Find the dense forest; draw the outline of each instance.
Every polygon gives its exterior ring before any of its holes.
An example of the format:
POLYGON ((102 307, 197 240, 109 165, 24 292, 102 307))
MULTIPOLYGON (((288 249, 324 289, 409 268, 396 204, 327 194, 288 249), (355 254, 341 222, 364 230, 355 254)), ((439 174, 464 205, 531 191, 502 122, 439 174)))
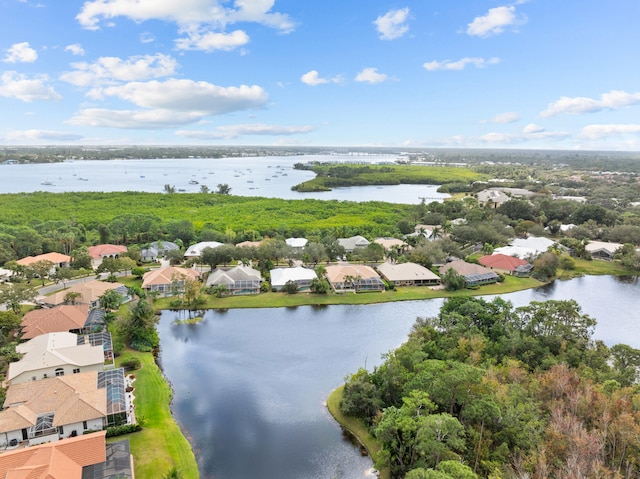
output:
POLYGON ((481 298, 449 298, 435 318, 419 318, 415 324, 406 343, 386 356, 384 363, 372 372, 362 369, 347 379, 341 408, 344 413, 361 418, 382 446, 382 457, 376 466, 390 468, 391 477, 412 479, 475 478, 636 478, 640 473, 640 391, 637 385, 640 351, 622 344, 610 347, 591 338, 596 321, 584 314, 575 301, 534 302, 525 307, 516 308, 499 298, 489 302, 481 298))

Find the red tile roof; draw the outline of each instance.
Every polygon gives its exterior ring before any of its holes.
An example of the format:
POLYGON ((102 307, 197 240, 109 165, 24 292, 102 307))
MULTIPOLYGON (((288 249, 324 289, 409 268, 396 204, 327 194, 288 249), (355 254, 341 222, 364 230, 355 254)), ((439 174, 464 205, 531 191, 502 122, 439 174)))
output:
POLYGON ((88 252, 91 258, 97 259, 105 256, 118 255, 122 253, 127 252, 127 247, 122 245, 104 244, 93 246, 88 247, 88 252))
POLYGON ((68 263, 72 260, 70 256, 55 252, 51 252, 33 257, 34 256, 29 256, 18 260, 17 263, 23 266, 27 266, 39 261, 49 261, 55 264, 68 263))
POLYGON ((89 308, 88 304, 80 305, 63 305, 52 308, 46 308, 33 310, 27 313, 22 319, 23 339, 30 339, 42 334, 53 332, 64 332, 83 328, 86 322, 88 316, 89 308))
POLYGON ((486 267, 505 270, 513 271, 519 266, 528 264, 528 262, 524 260, 514 257, 502 254, 496 254, 484 256, 478 259, 479 263, 486 267))

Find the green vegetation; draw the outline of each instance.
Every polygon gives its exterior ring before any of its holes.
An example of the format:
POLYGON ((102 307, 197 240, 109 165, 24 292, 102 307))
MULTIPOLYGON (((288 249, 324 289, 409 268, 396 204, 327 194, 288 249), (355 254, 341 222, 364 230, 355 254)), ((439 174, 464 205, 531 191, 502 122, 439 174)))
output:
POLYGON ((640 468, 640 426, 638 376, 640 365, 640 351, 625 345, 608 346, 591 338, 596 321, 584 314, 575 300, 538 302, 518 308, 498 297, 490 302, 482 299, 459 297, 445 302, 436 318, 418 318, 405 344, 385 357, 385 362, 371 372, 361 369, 348 378, 339 401, 339 395, 332 399, 332 410, 338 400, 341 413, 335 415, 350 430, 366 439, 375 453, 377 467, 389 467, 391 478, 442 478, 594 477, 610 479, 636 476, 640 468))
POLYGON ((302 183, 293 187, 293 190, 302 192, 321 191, 326 191, 336 187, 376 185, 421 184, 438 185, 456 182, 468 184, 474 181, 489 179, 486 175, 478 173, 466 168, 440 166, 436 167, 409 165, 394 165, 312 164, 311 169, 317 174, 316 178, 302 183))
POLYGON ((156 364, 152 354, 133 351, 127 351, 118 361, 118 363, 132 359, 138 359, 142 365, 140 369, 135 371, 136 380, 133 384, 135 388, 135 413, 138 420, 143 426, 142 431, 128 435, 132 453, 135 459, 135 476, 140 479, 158 479, 158 471, 163 471, 175 467, 180 471, 185 479, 197 479, 199 474, 194 454, 189 444, 171 415, 170 406, 172 392, 161 371, 156 364))

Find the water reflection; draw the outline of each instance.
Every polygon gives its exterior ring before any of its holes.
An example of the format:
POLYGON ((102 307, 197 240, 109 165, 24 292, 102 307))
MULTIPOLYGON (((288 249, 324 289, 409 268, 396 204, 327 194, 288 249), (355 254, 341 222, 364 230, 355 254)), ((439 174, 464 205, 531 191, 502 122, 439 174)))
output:
MULTIPOLYGON (((323 403, 331 390, 343 383, 345 377, 363 367, 371 369, 382 362, 382 355, 403 343, 417 317, 432 317, 438 313, 443 299, 366 305, 352 305, 206 311, 201 324, 175 324, 176 312, 164 311, 158 327, 161 340, 161 364, 174 389, 173 412, 196 450, 202 478, 241 479, 258 477, 268 479, 360 478, 370 474, 371 460, 361 455, 359 447, 344 439, 340 428, 330 416, 323 403)), ((610 345, 623 342, 640 349, 640 336, 638 332, 640 304, 640 284, 637 279, 588 276, 568 281, 558 281, 538 289, 503 295, 516 306, 551 299, 576 299, 584 311, 598 321, 594 336, 610 345)))

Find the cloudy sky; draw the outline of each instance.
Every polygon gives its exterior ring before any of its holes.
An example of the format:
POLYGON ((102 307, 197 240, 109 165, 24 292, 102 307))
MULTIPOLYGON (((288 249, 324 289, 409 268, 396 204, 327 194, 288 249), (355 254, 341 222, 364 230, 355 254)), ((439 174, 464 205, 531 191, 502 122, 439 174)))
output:
POLYGON ((0 0, 0 144, 19 145, 58 144, 146 144, 457 147, 640 150, 640 0, 516 0, 510 3, 493 0, 89 0, 0 0))

